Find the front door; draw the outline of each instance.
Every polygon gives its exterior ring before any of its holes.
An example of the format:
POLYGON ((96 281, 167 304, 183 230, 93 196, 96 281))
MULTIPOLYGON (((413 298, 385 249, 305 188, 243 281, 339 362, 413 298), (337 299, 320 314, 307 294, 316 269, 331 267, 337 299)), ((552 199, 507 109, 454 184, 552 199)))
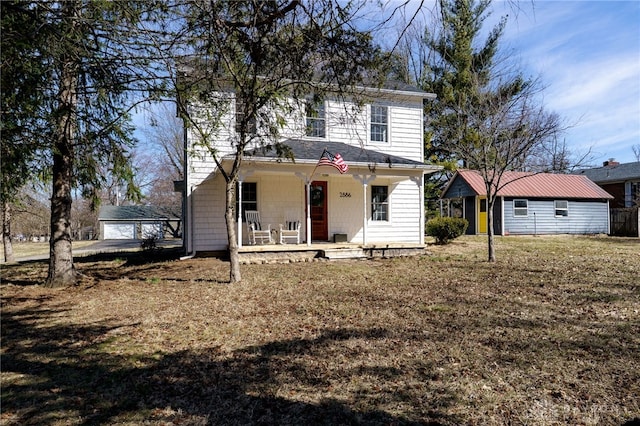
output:
POLYGON ((487 201, 486 197, 478 197, 478 233, 483 234, 487 234, 487 201))
POLYGON ((328 235, 327 204, 327 181, 313 181, 310 188, 311 200, 310 199, 311 213, 311 239, 317 241, 328 241, 328 235))

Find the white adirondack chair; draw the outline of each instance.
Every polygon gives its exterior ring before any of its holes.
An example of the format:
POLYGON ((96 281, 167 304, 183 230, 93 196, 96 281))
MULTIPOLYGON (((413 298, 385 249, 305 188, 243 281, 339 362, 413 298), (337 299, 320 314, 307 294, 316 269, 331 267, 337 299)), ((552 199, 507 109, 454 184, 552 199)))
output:
POLYGON ((271 226, 270 224, 265 227, 261 222, 259 212, 254 210, 248 210, 245 212, 245 216, 249 233, 249 238, 250 244, 264 244, 265 242, 271 244, 275 243, 272 237, 271 232, 271 226))

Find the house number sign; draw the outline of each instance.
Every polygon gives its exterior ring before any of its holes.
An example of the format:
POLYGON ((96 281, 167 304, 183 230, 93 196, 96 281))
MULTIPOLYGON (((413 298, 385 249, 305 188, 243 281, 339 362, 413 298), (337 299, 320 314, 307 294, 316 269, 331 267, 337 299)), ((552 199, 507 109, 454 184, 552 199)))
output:
POLYGON ((351 198, 351 193, 349 192, 340 192, 339 194, 340 198, 351 198))

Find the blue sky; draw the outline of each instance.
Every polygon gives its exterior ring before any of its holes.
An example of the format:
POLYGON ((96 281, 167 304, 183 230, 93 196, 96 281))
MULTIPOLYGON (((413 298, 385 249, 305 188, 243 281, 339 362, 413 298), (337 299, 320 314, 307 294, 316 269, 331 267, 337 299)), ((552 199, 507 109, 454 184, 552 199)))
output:
POLYGON ((557 112, 571 127, 565 133, 566 142, 573 151, 584 152, 591 148, 596 166, 610 158, 623 162, 636 161, 632 149, 632 145, 640 145, 640 1, 521 1, 517 13, 509 2, 493 2, 494 13, 485 24, 489 26, 503 15, 510 15, 503 39, 503 46, 517 56, 526 74, 535 77, 539 76, 546 87, 544 91, 544 104, 548 110, 557 112))

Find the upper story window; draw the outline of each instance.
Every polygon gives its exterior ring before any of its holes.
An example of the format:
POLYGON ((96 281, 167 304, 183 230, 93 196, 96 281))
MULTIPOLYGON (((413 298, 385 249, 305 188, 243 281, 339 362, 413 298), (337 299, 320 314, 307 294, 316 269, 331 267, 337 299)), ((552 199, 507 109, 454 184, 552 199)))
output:
POLYGON ((388 106, 371 105, 370 130, 370 140, 373 142, 388 142, 388 106))
POLYGON ((324 101, 320 100, 310 100, 306 102, 306 135, 312 137, 324 138, 326 135, 326 129, 325 108, 324 101))
POLYGON ((564 200, 555 200, 554 204, 555 210, 555 216, 568 216, 568 201, 564 200))
POLYGON ((372 220, 377 221, 389 221, 388 212, 388 186, 371 186, 371 202, 372 220))
POLYGON ((243 125, 246 126, 245 130, 247 135, 255 135, 257 131, 256 122, 255 117, 248 119, 246 123, 244 122, 245 118, 249 112, 245 101, 241 98, 236 98, 235 101, 235 130, 237 134, 241 133, 243 125))
POLYGON ((513 200, 513 212, 514 216, 517 216, 524 217, 528 216, 528 200, 524 199, 515 199, 517 200, 513 200))

